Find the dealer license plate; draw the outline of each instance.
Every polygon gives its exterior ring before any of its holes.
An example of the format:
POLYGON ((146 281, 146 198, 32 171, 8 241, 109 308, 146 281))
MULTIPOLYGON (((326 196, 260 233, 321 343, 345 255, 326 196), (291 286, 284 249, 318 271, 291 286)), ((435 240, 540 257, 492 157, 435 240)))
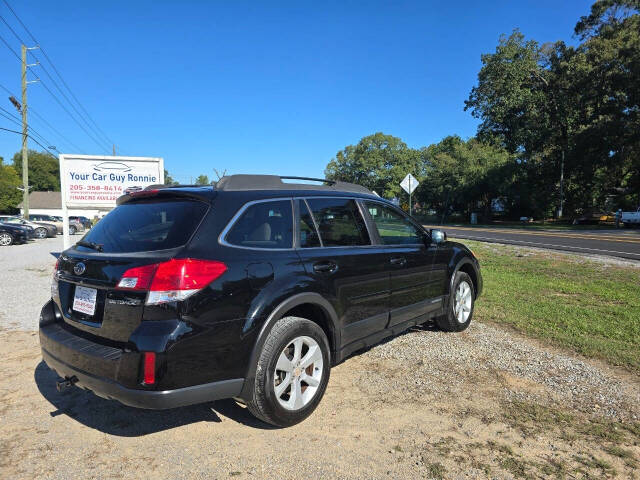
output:
POLYGON ((96 289, 80 286, 76 286, 75 290, 75 294, 73 304, 73 310, 74 310, 87 315, 93 316, 95 312, 96 301, 97 293, 96 289))

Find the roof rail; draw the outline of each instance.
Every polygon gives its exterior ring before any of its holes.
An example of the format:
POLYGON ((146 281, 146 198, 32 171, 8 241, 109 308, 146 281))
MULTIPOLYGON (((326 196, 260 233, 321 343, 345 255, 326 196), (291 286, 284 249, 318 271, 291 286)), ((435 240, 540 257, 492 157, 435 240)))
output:
POLYGON ((290 180, 298 180, 315 181, 332 185, 336 183, 336 181, 327 179, 323 179, 311 177, 291 176, 280 176, 281 181, 285 179, 290 180))
POLYGON ((265 175, 255 175, 240 174, 222 177, 214 186, 219 191, 236 191, 259 190, 307 190, 363 193, 373 195, 371 191, 365 187, 355 184, 338 181, 308 177, 265 175), (283 179, 292 180, 300 180, 315 181, 323 183, 325 185, 316 185, 304 183, 286 183, 282 181, 283 179))

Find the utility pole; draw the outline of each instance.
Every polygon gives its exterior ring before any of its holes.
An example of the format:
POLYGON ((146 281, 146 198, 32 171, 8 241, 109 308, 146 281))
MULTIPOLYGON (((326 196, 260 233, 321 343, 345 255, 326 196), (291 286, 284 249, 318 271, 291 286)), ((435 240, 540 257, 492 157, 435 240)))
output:
POLYGON ((23 186, 23 217, 28 220, 29 210, 29 199, 28 164, 28 135, 27 106, 27 85, 34 82, 27 81, 27 68, 38 64, 27 64, 27 50, 37 49, 38 47, 27 48, 25 45, 21 45, 21 75, 22 97, 22 154, 23 186))
POLYGON ((564 171, 565 155, 565 151, 564 146, 561 155, 561 161, 560 184, 560 208, 558 214, 558 218, 562 218, 563 214, 564 194, 564 171))
POLYGON ((116 151, 115 144, 113 144, 113 156, 116 156, 116 151))
POLYGON ((27 49, 25 45, 21 45, 22 63, 21 77, 22 93, 22 149, 23 191, 23 214, 25 219, 29 219, 29 194, 28 171, 28 143, 27 108, 27 66, 26 59, 27 49))

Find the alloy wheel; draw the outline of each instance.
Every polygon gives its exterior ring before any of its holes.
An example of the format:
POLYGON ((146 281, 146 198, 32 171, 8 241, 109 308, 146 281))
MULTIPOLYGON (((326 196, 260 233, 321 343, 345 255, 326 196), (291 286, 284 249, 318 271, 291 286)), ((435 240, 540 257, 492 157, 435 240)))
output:
POLYGON ((38 228, 35 230, 35 234, 36 238, 41 239, 46 238, 47 234, 47 232, 45 228, 38 228))
POLYGON ((465 281, 461 281, 456 289, 454 307, 454 315, 460 324, 464 324, 470 316, 472 304, 472 291, 470 285, 465 281))
POLYGON ((5 246, 11 245, 13 239, 12 238, 10 234, 3 232, 4 233, 0 233, 0 245, 5 246))
POLYGON ((312 338, 308 336, 301 336, 293 339, 283 350, 277 360, 274 373, 274 392, 279 404, 287 410, 298 410, 306 406, 314 397, 320 385, 324 371, 323 366, 323 356, 319 344, 312 338))

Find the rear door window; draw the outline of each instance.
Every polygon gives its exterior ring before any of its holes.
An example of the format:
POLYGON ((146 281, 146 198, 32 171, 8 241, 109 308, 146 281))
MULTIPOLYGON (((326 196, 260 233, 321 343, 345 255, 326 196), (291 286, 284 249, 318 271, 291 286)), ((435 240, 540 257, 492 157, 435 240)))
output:
POLYGON ((299 224, 300 238, 299 244, 301 248, 307 248, 320 247, 321 245, 317 230, 310 212, 304 200, 300 200, 299 204, 300 206, 300 220, 299 224))
POLYGON ((307 200, 317 224, 323 246, 327 247, 338 246, 351 246, 370 245, 370 241, 364 220, 354 199, 329 198, 311 198, 307 200))
MULTIPOLYGON (((208 207, 206 203, 194 200, 182 199, 173 199, 169 200, 144 200, 122 204, 108 214, 90 230, 82 239, 86 242, 94 242, 103 246, 103 252, 124 253, 161 250, 175 248, 186 244, 193 234, 207 211, 208 207)), ((87 247, 76 247, 84 249, 87 247)))
POLYGON ((275 200, 256 203, 248 206, 232 226, 225 238, 226 242, 232 245, 251 248, 282 249, 292 248, 293 230, 292 200, 275 200))

